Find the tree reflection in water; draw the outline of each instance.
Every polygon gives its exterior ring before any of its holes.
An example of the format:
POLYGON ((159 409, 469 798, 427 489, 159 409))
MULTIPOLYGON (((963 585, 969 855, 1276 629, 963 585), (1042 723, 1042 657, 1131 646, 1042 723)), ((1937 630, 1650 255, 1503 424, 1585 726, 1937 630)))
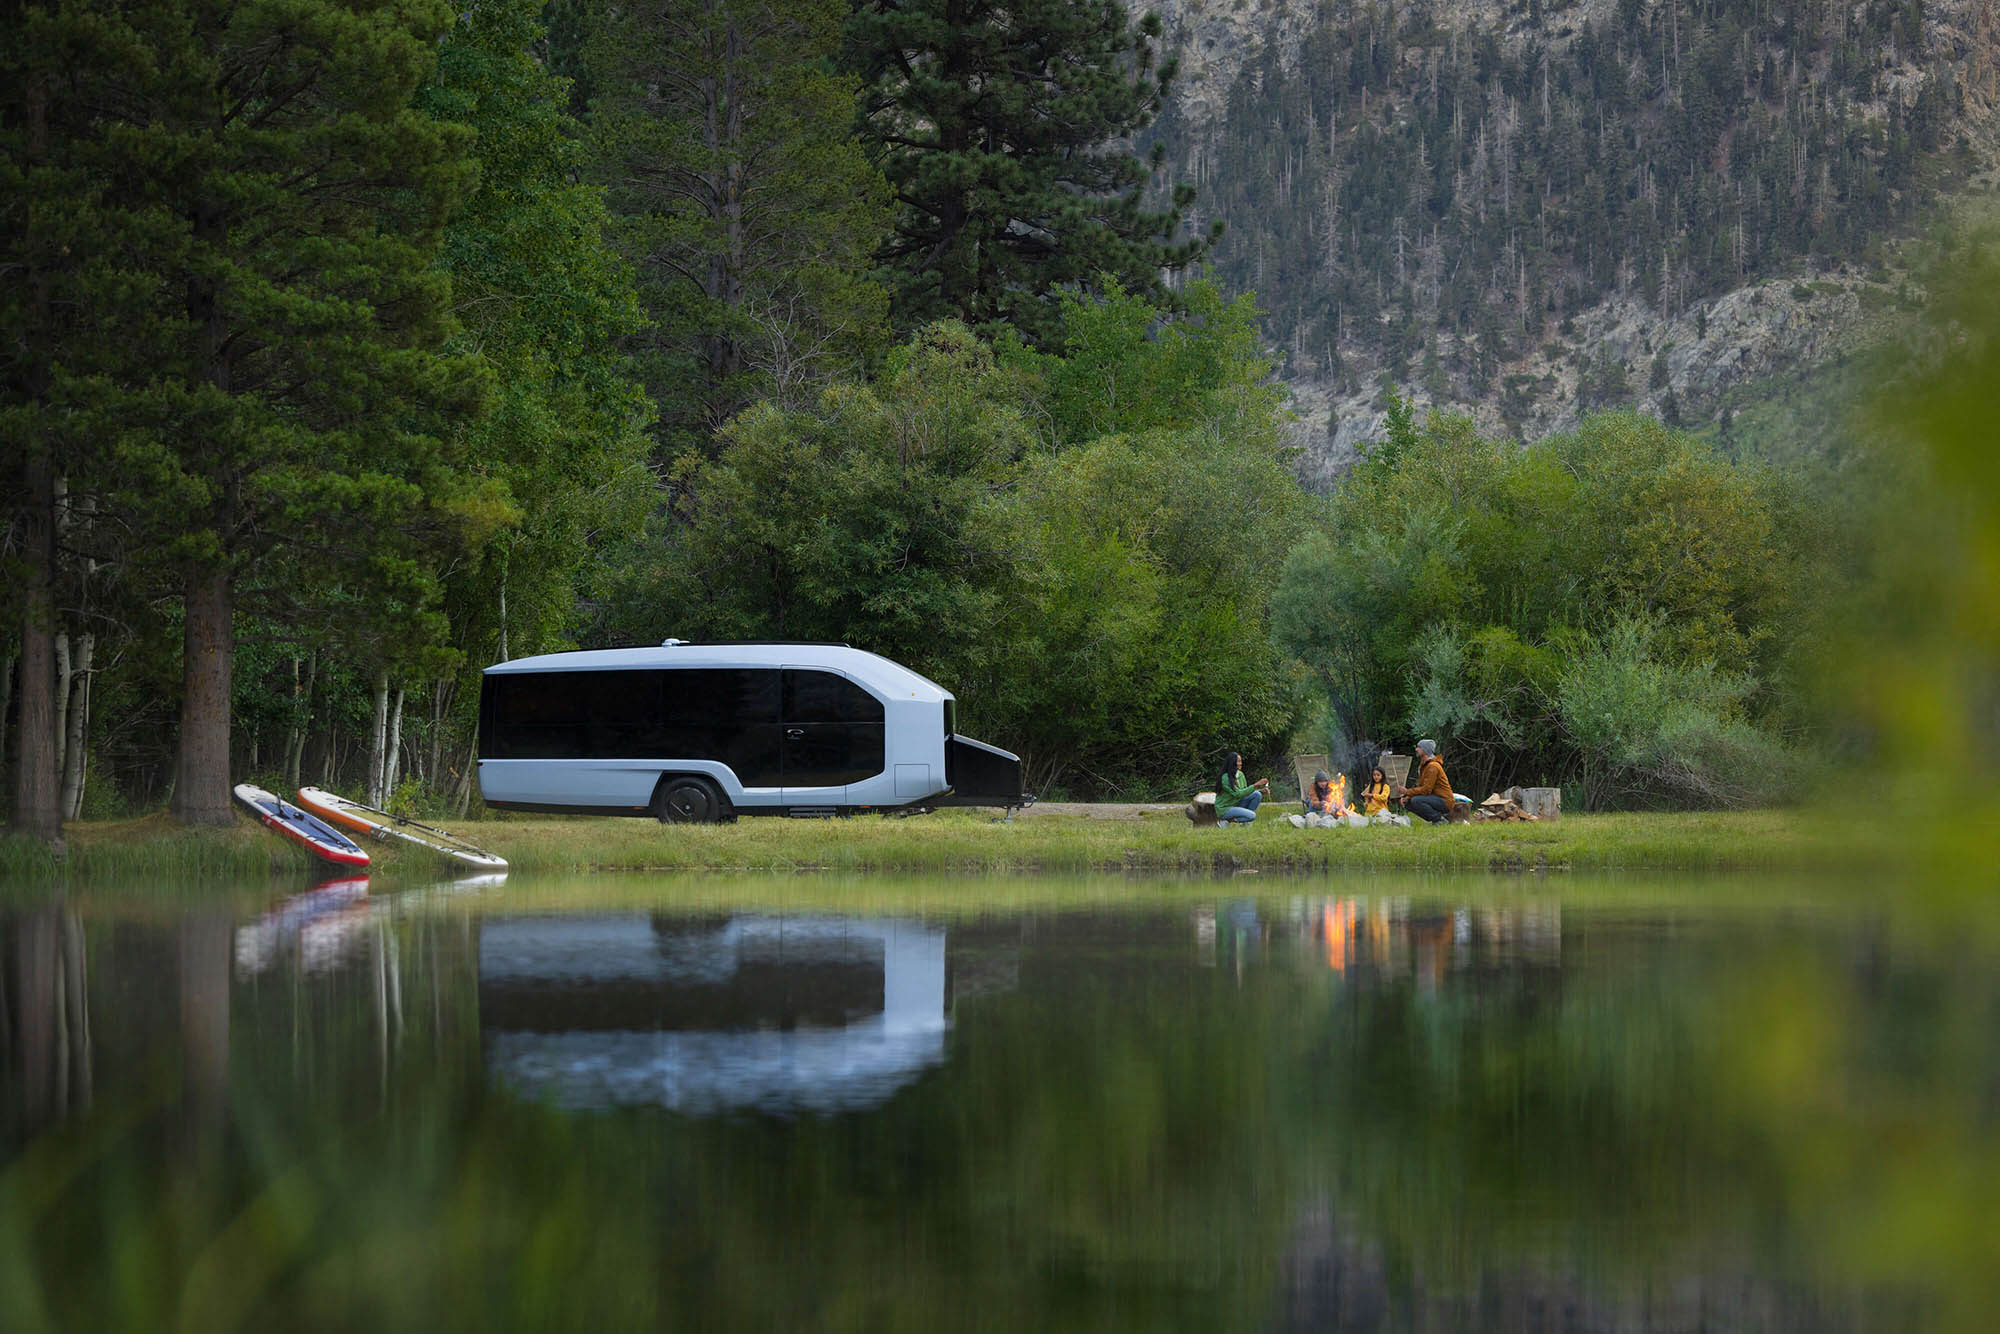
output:
POLYGON ((1993 1295, 2000 1243, 1984 1219, 2000 1179, 1999 975, 1977 935, 1942 943, 1883 918, 1741 910, 1601 910, 1524 897, 1452 903, 1429 895, 1300 896, 922 920, 670 911, 503 917, 488 900, 349 891, 251 918, 38 908, 0 916, 0 1328, 771 1327, 1853 1329, 1976 1327, 1993 1295))

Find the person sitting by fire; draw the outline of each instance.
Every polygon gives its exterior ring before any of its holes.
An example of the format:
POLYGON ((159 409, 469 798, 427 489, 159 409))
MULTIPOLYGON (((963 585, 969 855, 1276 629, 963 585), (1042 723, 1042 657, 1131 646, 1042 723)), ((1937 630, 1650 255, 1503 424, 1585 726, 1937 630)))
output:
POLYGON ((1336 779, 1331 777, 1325 769, 1318 769, 1303 795, 1305 814, 1287 817, 1295 827, 1336 827, 1349 812, 1345 799, 1345 774, 1336 779))
POLYGON ((1371 770, 1369 781, 1361 792, 1362 814, 1372 818, 1385 812, 1393 794, 1393 790, 1383 769, 1378 765, 1371 770))
POLYGON ((1269 779, 1248 780, 1244 773, 1241 753, 1232 752, 1228 757, 1216 793, 1215 806, 1219 822, 1246 824, 1255 821, 1258 807, 1268 789, 1269 779))
POLYGON ((1445 823, 1452 809, 1454 796, 1441 761, 1437 756, 1437 743, 1429 738, 1417 742, 1418 752, 1422 758, 1418 784, 1399 792, 1399 798, 1413 814, 1432 824, 1445 823))

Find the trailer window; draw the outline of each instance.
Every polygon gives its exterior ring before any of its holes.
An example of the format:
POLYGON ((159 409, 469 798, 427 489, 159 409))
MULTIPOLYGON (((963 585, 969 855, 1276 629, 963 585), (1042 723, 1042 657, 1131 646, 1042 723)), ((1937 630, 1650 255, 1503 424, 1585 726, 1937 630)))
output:
POLYGON ((767 669, 688 669, 664 672, 664 706, 669 727, 711 727, 734 724, 775 724, 779 718, 780 688, 778 671, 767 669))
POLYGON ((883 723, 885 715, 882 703, 858 685, 832 672, 813 670, 789 669, 784 672, 785 684, 784 715, 787 723, 883 723))

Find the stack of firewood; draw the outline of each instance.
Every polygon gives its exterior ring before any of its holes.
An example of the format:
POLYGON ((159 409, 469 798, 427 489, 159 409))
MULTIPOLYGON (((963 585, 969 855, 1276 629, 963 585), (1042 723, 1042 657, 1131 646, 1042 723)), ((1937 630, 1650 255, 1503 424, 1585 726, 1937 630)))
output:
POLYGON ((1471 818, 1476 821, 1503 821, 1534 822, 1559 819, 1561 806, 1560 788, 1522 788, 1517 786, 1492 794, 1474 809, 1471 818))

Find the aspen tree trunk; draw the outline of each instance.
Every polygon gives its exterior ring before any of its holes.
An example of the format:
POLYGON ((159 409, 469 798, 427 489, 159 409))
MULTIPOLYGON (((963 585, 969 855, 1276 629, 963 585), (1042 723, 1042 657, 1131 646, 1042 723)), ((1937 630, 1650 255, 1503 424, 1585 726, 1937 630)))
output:
POLYGON ((375 684, 370 746, 368 754, 367 803, 379 807, 384 805, 383 783, 386 771, 386 746, 389 700, 388 673, 384 670, 379 672, 375 684))
POLYGON ((498 605, 498 659, 503 662, 509 660, 508 645, 507 602, 507 583, 508 567, 503 563, 499 588, 498 605))
MULTIPOLYGON (((300 786, 303 758, 310 730, 317 675, 317 654, 315 650, 308 658, 300 706, 295 713, 295 732, 292 748, 287 757, 286 774, 288 784, 295 790, 300 786)), ((297 663, 295 659, 294 668, 296 681, 297 663)))
POLYGON ((468 812, 472 793, 477 761, 477 739, 468 747, 465 763, 460 773, 455 804, 455 813, 457 818, 463 819, 468 812))
POLYGON ((172 810, 183 824, 226 825, 233 819, 230 803, 230 720, 233 659, 233 592, 229 573, 224 569, 190 574, 185 595, 184 681, 177 771, 172 810))
POLYGON ((66 820, 79 819, 86 778, 86 747, 88 735, 88 711, 94 659, 94 633, 86 632, 78 637, 73 657, 67 709, 67 725, 62 772, 61 809, 66 820))
POLYGON ((291 705, 282 762, 287 787, 295 791, 298 786, 296 751, 302 730, 301 705, 301 661, 295 656, 290 661, 292 680, 290 694, 291 705))
POLYGON ((433 787, 440 787, 443 774, 444 741, 445 725, 453 695, 452 684, 447 678, 441 678, 434 684, 428 771, 424 779, 433 787))
POLYGON ((388 735, 383 764, 383 800, 375 804, 386 807, 395 790, 400 774, 402 723, 405 700, 405 688, 399 685, 396 690, 389 722, 388 735))

